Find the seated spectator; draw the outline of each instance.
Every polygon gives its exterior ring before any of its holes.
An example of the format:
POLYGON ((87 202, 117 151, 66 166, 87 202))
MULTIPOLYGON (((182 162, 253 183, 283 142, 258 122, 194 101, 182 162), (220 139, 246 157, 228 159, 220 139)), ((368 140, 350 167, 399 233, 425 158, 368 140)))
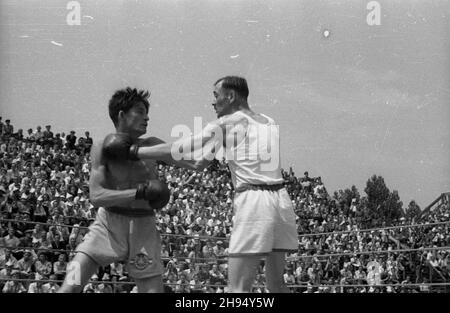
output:
POLYGON ((175 288, 175 293, 189 293, 190 291, 190 284, 188 280, 187 282, 186 276, 184 273, 180 273, 179 277, 180 277, 175 288))
POLYGON ((44 252, 40 252, 38 255, 38 260, 35 261, 35 265, 36 273, 40 275, 40 276, 44 276, 48 277, 52 272, 53 267, 51 263, 52 262, 47 261, 47 257, 45 253, 44 252))
POLYGON ((2 290, 4 286, 6 281, 10 279, 12 276, 13 266, 12 262, 7 262, 4 267, 0 267, 1 268, 3 268, 0 271, 0 290, 2 290))
POLYGON ((83 293, 96 293, 97 289, 98 281, 99 279, 97 274, 93 274, 90 279, 90 280, 85 286, 83 290, 83 293))
POLYGON ((41 275, 36 274, 36 278, 35 276, 36 281, 29 284, 28 293, 46 293, 44 290, 44 285, 43 280, 48 280, 48 277, 44 276, 39 276, 41 275))
POLYGON ((216 283, 225 284, 225 278, 223 274, 220 271, 217 264, 212 264, 212 268, 209 272, 209 275, 211 284, 215 285, 216 283))
POLYGON ((201 293, 203 288, 203 284, 200 280, 198 276, 198 274, 194 274, 189 284, 190 284, 190 292, 193 293, 201 293))
POLYGON ((173 273, 169 273, 165 282, 164 292, 171 293, 175 293, 175 290, 177 285, 177 281, 176 277, 178 277, 173 273))
POLYGON ((198 272, 198 268, 196 268, 196 264, 194 263, 189 263, 188 266, 189 267, 182 272, 186 275, 187 280, 191 281, 192 279, 193 281, 194 274, 195 276, 198 272))
POLYGON ((117 277, 117 280, 120 280, 123 276, 124 278, 124 268, 123 264, 117 261, 114 261, 114 262, 110 264, 110 275, 113 277, 117 277))
POLYGON ((283 275, 284 283, 287 285, 294 285, 296 280, 293 272, 292 268, 288 268, 283 275))
POLYGON ((15 249, 19 246, 20 242, 19 238, 17 236, 16 238, 15 229, 12 227, 11 226, 8 230, 8 235, 3 238, 3 241, 7 247, 11 249, 15 249))
POLYGON ((24 235, 21 239, 20 237, 20 242, 19 247, 28 248, 32 247, 33 244, 32 239, 32 234, 33 230, 28 230, 26 231, 25 231, 24 235))
POLYGON ((35 275, 33 273, 35 269, 34 265, 35 261, 35 260, 32 255, 32 254, 31 250, 26 250, 23 255, 23 256, 17 263, 17 269, 18 269, 20 273, 20 277, 24 279, 29 279, 35 275))
POLYGON ((17 133, 14 133, 13 137, 17 140, 19 141, 23 141, 24 137, 23 133, 23 129, 18 129, 17 133))
POLYGON ((55 275, 50 275, 49 280, 50 280, 49 282, 44 284, 43 287, 43 293, 56 293, 60 287, 55 281, 57 280, 57 276, 55 275))
MULTIPOLYGON (((47 250, 52 248, 52 246, 50 242, 49 242, 47 238, 47 234, 44 232, 42 233, 41 234, 41 240, 36 243, 35 247, 41 250, 47 250)), ((46 253, 48 259, 51 253, 46 253)))
POLYGON ((357 284, 365 284, 367 283, 367 279, 365 271, 364 271, 362 266, 358 266, 360 267, 355 271, 355 275, 354 277, 356 281, 357 284))
POLYGON ((32 233, 32 243, 41 242, 44 235, 46 236, 46 232, 40 224, 36 224, 32 233))
POLYGON ((60 253, 58 257, 58 261, 54 262, 53 267, 53 272, 56 277, 57 280, 63 280, 66 274, 67 263, 66 260, 66 256, 64 253, 60 253))
POLYGON ((19 271, 15 270, 13 271, 12 272, 12 280, 7 281, 4 286, 2 292, 5 293, 25 293, 28 291, 27 290, 24 286, 18 279, 20 279, 20 275, 19 271))
MULTIPOLYGON (((51 249, 60 250, 64 250, 66 246, 64 242, 61 238, 58 232, 57 234, 50 236, 54 239, 50 241, 51 245, 51 249)), ((55 251, 51 254, 50 259, 53 262, 57 261, 59 258, 60 253, 55 251)))
POLYGON ((2 268, 6 266, 6 264, 9 264, 13 267, 11 268, 17 269, 18 267, 18 261, 14 256, 12 253, 11 249, 7 248, 4 251, 3 257, 1 254, 0 257, 0 268, 2 268))
POLYGON ((103 283, 98 284, 97 288, 96 293, 111 293, 113 292, 111 284, 107 283, 108 282, 110 281, 110 276, 106 273, 105 273, 102 278, 102 281, 103 283))

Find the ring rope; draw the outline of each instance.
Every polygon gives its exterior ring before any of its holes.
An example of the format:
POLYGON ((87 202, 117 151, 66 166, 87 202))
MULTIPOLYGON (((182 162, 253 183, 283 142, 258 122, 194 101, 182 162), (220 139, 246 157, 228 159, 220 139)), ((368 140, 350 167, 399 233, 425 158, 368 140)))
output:
MULTIPOLYGON (((298 235, 298 238, 315 236, 336 235, 348 233, 352 233, 378 231, 403 228, 426 227, 440 225, 450 224, 450 220, 445 222, 440 222, 421 224, 413 224, 409 225, 395 226, 379 228, 372 228, 360 230, 337 231, 331 232, 314 233, 302 234, 298 235)), ((39 222, 29 221, 20 221, 13 219, 8 219, 0 218, 0 222, 26 223, 27 224, 38 224, 46 226, 55 226, 71 228, 90 229, 86 226, 77 226, 62 224, 55 224, 39 222)), ((183 237, 191 237, 195 239, 204 239, 229 240, 229 238, 208 236, 202 235, 187 235, 179 234, 161 233, 161 236, 183 237)))
MULTIPOLYGON (((404 287, 439 286, 450 286, 450 282, 446 282, 444 283, 409 283, 401 284, 397 283, 375 284, 349 284, 341 285, 343 284, 325 285, 321 284, 317 285, 305 284, 296 284, 286 285, 286 287, 291 288, 381 288, 390 286, 391 287, 404 287)), ((7 281, 30 282, 36 282, 49 283, 47 282, 63 283, 63 280, 57 280, 43 279, 39 280, 35 279, 6 278, 0 278, 0 281, 7 281)), ((113 284, 122 285, 135 285, 135 282, 131 281, 104 281, 100 280, 96 281, 90 279, 86 284, 102 284, 115 285, 113 284)), ((228 285, 218 284, 201 284, 202 287, 228 287, 228 285)), ((177 286, 181 284, 177 283, 170 283, 166 282, 162 285, 170 286, 174 285, 177 286)), ((267 288, 267 285, 253 285, 252 288, 267 288)), ((189 283, 184 285, 189 287, 196 286, 189 283)))
POLYGON ((396 253, 410 252, 419 251, 425 251, 446 250, 450 250, 450 246, 445 246, 443 247, 425 247, 410 249, 383 250, 377 251, 346 252, 340 253, 321 254, 309 255, 304 255, 287 257, 288 262, 289 261, 296 261, 302 258, 312 258, 319 257, 323 258, 326 257, 349 256, 353 256, 359 254, 369 254, 396 253))
MULTIPOLYGON (((13 278, 0 278, 0 281, 8 281, 29 282, 37 282, 39 281, 45 283, 49 282, 62 283, 64 282, 64 280, 60 280, 40 279, 42 280, 35 279, 13 278)), ((131 281, 104 281, 100 280, 96 281, 92 280, 90 280, 85 284, 108 284, 135 285, 135 282, 131 281)), ((205 284, 201 284, 202 287, 227 287, 228 285, 205 284)), ((169 283, 165 282, 167 283, 163 283, 163 285, 174 285, 176 286, 181 284, 175 283, 169 283)), ((190 285, 188 282, 187 286, 196 286, 194 285, 190 285)))
POLYGON ((416 283, 400 284, 396 283, 376 284, 371 285, 365 284, 354 284, 342 285, 343 284, 332 285, 286 285, 287 287, 292 288, 318 287, 326 288, 335 287, 347 288, 350 287, 364 287, 368 288, 373 287, 384 287, 391 286, 398 287, 415 286, 419 287, 420 286, 450 286, 450 282, 447 282, 443 283, 416 283))
POLYGON ((336 231, 331 232, 313 233, 304 234, 300 234, 299 237, 321 236, 330 235, 336 235, 355 232, 364 232, 379 231, 395 229, 400 228, 405 228, 424 227, 433 226, 446 224, 450 224, 450 220, 445 222, 437 222, 431 223, 417 224, 403 225, 399 226, 395 226, 376 228, 371 228, 359 230, 336 231))
MULTIPOLYGON (((425 247, 410 249, 383 250, 377 251, 344 252, 342 253, 317 254, 311 255, 304 255, 292 256, 286 257, 286 261, 291 262, 298 261, 302 259, 315 258, 322 258, 335 257, 361 255, 367 255, 389 253, 400 253, 420 251, 429 251, 450 250, 450 246, 445 246, 443 247, 425 247)), ((220 257, 214 258, 186 257, 185 256, 169 257, 162 257, 161 260, 170 261, 174 259, 198 261, 215 262, 223 261, 229 256, 225 255, 220 257)), ((19 247, 21 248, 12 249, 17 251, 24 250, 42 250, 48 252, 58 252, 73 253, 77 253, 77 250, 55 249, 40 248, 26 247, 19 247)), ((4 245, 0 245, 0 248, 9 248, 4 245)))
MULTIPOLYGON (((88 229, 90 228, 87 226, 77 226, 65 224, 57 224, 40 222, 30 221, 25 221, 12 219, 8 219, 0 218, 0 222, 24 223, 29 224, 37 224, 45 226, 54 226, 71 228, 88 229)), ((218 237, 203 235, 190 235, 176 234, 164 233, 160 233, 161 236, 178 237, 192 237, 193 239, 204 240, 214 239, 218 240, 227 241, 230 239, 226 237, 218 237)))
MULTIPOLYGON (((10 248, 6 245, 0 244, 0 248, 5 248, 13 250, 17 252, 28 250, 35 250, 49 252, 63 252, 68 254, 73 253, 78 253, 78 251, 76 250, 59 249, 47 248, 43 248, 23 247, 19 247, 14 249, 10 248)), ((226 255, 223 256, 215 258, 211 258, 189 257, 182 256, 170 257, 162 257, 161 260, 167 260, 169 261, 175 259, 187 259, 203 261, 223 261, 223 259, 229 257, 226 255)))

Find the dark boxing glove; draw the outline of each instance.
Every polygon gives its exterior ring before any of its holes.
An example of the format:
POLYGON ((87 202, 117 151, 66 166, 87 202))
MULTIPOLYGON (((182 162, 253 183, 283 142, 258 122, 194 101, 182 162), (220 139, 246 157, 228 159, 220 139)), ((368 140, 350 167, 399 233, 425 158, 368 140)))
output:
POLYGON ((137 154, 139 147, 137 144, 133 144, 131 137, 126 134, 110 134, 105 137, 103 144, 103 152, 106 157, 110 159, 123 160, 135 160, 133 161, 139 160, 137 154))
POLYGON ((160 209, 166 205, 169 201, 170 197, 170 191, 167 185, 163 182, 157 179, 153 179, 155 180, 151 180, 146 184, 139 184, 136 193, 135 199, 137 200, 142 199, 147 200, 150 205, 153 209, 160 209))

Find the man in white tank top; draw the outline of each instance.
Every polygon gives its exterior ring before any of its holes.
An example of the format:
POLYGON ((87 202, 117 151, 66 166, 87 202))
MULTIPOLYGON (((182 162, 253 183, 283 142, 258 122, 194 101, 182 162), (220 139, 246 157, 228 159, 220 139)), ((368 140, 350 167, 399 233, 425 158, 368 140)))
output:
POLYGON ((219 119, 208 124, 201 132, 187 139, 183 138, 172 144, 168 143, 147 147, 127 144, 127 139, 117 146, 117 155, 126 158, 155 159, 191 169, 203 170, 222 147, 230 169, 235 190, 234 205, 234 219, 229 248, 229 291, 234 292, 250 292, 260 260, 265 257, 267 289, 271 292, 289 292, 283 278, 286 252, 298 250, 297 231, 294 212, 291 200, 283 184, 280 165, 279 144, 279 130, 273 119, 262 114, 258 114, 250 109, 247 100, 249 92, 246 80, 240 77, 228 76, 215 81, 213 93, 214 97, 213 106, 219 119))

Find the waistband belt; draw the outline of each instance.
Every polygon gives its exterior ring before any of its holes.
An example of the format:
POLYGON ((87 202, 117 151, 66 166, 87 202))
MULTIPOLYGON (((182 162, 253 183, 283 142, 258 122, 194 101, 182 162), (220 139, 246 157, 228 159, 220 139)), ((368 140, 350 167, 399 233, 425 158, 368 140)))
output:
POLYGON ((114 206, 112 207, 108 207, 104 208, 109 212, 129 217, 139 217, 150 216, 154 216, 155 214, 154 210, 149 209, 131 208, 114 206))
POLYGON ((277 191, 285 187, 284 186, 283 184, 267 185, 256 185, 244 184, 246 185, 241 185, 241 186, 235 189, 235 193, 237 193, 249 190, 260 190, 277 191))

